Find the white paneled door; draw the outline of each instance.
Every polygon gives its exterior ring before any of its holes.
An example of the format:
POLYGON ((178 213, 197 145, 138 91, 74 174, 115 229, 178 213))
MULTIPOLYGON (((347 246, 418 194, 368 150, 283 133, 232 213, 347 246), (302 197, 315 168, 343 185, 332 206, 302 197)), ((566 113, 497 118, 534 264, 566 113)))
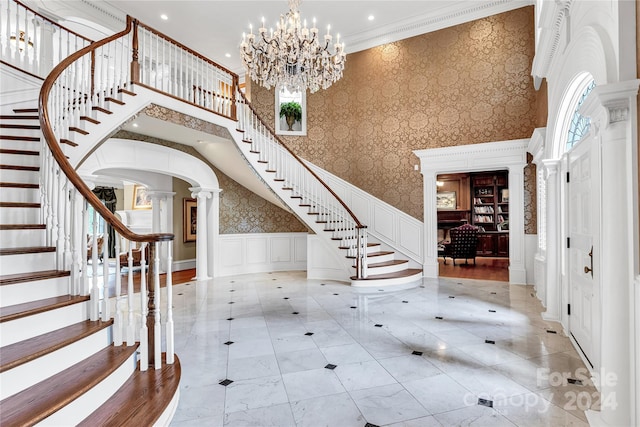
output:
POLYGON ((593 367, 596 355, 594 353, 598 347, 598 337, 600 297, 598 285, 599 272, 594 262, 597 258, 600 209, 598 201, 600 197, 600 187, 597 175, 599 168, 597 160, 597 153, 593 153, 592 147, 597 145, 589 137, 575 146, 569 154, 568 204, 567 205, 569 246, 568 250, 569 292, 570 312, 569 321, 570 331, 583 353, 593 367))

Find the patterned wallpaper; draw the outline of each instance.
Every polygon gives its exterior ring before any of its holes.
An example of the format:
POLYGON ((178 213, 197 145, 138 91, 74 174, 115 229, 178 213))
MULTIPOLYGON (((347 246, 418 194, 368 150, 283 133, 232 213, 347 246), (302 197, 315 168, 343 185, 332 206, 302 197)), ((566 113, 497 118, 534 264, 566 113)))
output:
MULTIPOLYGON (((344 77, 330 88, 307 96, 307 115, 308 133, 306 137, 283 137, 294 152, 420 220, 423 220, 423 202, 422 175, 413 169, 418 160, 411 151, 418 149, 479 143, 530 137, 536 125, 538 107, 530 73, 534 50, 534 7, 527 7, 348 55, 344 77)), ((274 93, 254 84, 251 88, 252 103, 269 125, 274 123, 274 93)), ((535 207, 531 202, 527 204, 527 230, 535 229, 535 207)), ((535 194, 535 179, 528 185, 535 194)))
POLYGON ((527 152, 527 165, 524 169, 524 203, 525 205, 524 218, 525 234, 537 234, 537 170, 536 166, 533 162, 533 156, 527 152))
MULTIPOLYGON (((219 230, 220 234, 249 233, 304 232, 309 231, 293 214, 278 207, 245 188, 227 176, 214 166, 192 147, 169 141, 126 131, 120 131, 111 136, 115 138, 132 139, 162 145, 188 153, 208 164, 216 174, 222 191, 220 195, 220 223, 219 230)), ((167 109, 152 105, 145 112, 152 108, 156 113, 155 117, 161 116, 165 120, 181 123, 186 121, 192 125, 198 126, 201 121, 167 109)), ((207 122, 202 122, 202 127, 192 127, 201 130, 213 126, 218 127, 207 122)))

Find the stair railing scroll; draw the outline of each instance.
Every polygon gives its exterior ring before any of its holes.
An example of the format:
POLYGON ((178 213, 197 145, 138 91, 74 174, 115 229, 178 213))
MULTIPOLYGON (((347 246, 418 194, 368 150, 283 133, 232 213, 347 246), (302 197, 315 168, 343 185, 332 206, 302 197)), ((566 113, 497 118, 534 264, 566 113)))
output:
POLYGON ((347 250, 347 257, 355 259, 356 275, 358 279, 367 278, 367 226, 362 224, 346 204, 332 189, 277 137, 273 129, 262 120, 241 91, 236 86, 236 93, 238 130, 243 132, 243 141, 252 144, 251 152, 259 154, 259 162, 267 164, 267 170, 275 173, 275 180, 283 183, 283 189, 291 190, 292 198, 299 198, 301 206, 308 206, 309 212, 317 216, 317 222, 326 224, 325 230, 332 230, 332 239, 340 241, 340 248, 347 250))
MULTIPOLYGON (((168 245, 167 253, 171 254, 173 234, 161 233, 142 235, 132 232, 99 200, 67 160, 61 144, 76 129, 80 129, 81 117, 92 117, 122 93, 130 90, 130 55, 132 43, 133 20, 128 16, 125 30, 83 48, 61 61, 44 81, 39 97, 40 123, 43 136, 41 150, 41 182, 42 216, 48 228, 47 242, 57 248, 57 270, 71 270, 71 293, 91 296, 89 319, 107 321, 111 319, 108 283, 112 275, 109 269, 108 230, 114 228, 117 241, 122 239, 129 245, 127 298, 122 297, 119 253, 116 253, 115 288, 114 340, 116 345, 134 345, 137 338, 140 342, 140 369, 145 370, 150 365, 157 369, 161 367, 160 286, 160 245, 168 245), (139 330, 135 325, 136 314, 134 305, 133 270, 139 266, 141 272, 141 318, 139 330), (146 246, 148 246, 148 267, 149 281, 154 286, 147 295, 147 267, 146 246), (133 248, 139 248, 139 265, 134 267, 133 248), (87 228, 90 209, 92 229, 87 228), (97 229, 102 221, 104 229, 97 229), (87 260, 91 258, 91 270, 87 260), (101 262, 102 279, 99 272, 101 262)), ((166 363, 174 363, 171 303, 166 305, 166 363)), ((167 301, 171 301, 171 286, 167 290, 167 301)))

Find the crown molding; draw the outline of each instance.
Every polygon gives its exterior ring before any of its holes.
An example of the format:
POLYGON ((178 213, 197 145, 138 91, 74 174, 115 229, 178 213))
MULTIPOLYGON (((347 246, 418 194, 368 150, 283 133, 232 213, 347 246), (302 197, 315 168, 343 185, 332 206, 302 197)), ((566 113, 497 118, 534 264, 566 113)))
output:
POLYGON ((417 16, 385 26, 381 26, 372 30, 348 35, 346 49, 347 53, 353 53, 408 38, 465 23, 535 4, 533 0, 485 0, 470 2, 453 2, 446 9, 438 9, 431 13, 417 16))

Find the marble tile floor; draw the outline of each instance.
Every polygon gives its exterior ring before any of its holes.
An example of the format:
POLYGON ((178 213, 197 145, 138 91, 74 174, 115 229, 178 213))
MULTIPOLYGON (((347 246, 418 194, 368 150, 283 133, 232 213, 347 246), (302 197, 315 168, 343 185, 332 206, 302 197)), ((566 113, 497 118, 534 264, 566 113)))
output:
POLYGON ((557 323, 543 321, 540 314, 543 309, 530 286, 511 286, 503 282, 443 278, 424 281, 408 289, 376 289, 360 290, 339 282, 307 280, 303 271, 265 274, 248 274, 174 286, 174 311, 176 350, 182 364, 181 397, 171 426, 412 426, 588 426, 583 410, 597 407, 599 395, 588 377, 584 364, 557 323))

